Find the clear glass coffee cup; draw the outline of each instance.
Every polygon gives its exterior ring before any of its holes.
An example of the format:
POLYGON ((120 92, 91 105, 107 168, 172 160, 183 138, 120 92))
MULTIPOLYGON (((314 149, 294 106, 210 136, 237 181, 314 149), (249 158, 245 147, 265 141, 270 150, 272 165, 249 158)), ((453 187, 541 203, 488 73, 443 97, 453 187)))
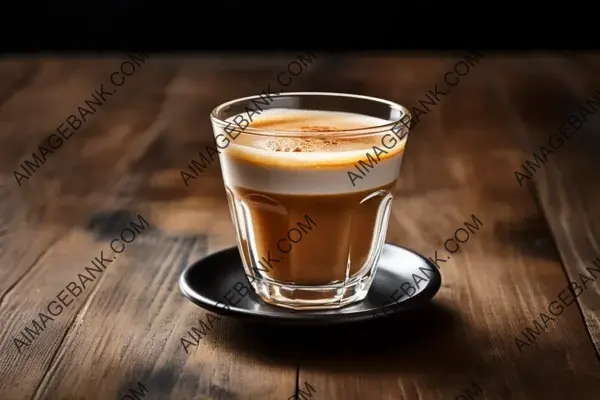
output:
POLYGON ((272 305, 299 310, 336 309, 361 301, 366 297, 377 270, 377 263, 384 245, 391 207, 409 130, 411 115, 405 107, 386 100, 359 95, 313 92, 266 94, 236 99, 220 105, 211 112, 211 119, 225 186, 244 270, 255 293, 264 301, 272 305))

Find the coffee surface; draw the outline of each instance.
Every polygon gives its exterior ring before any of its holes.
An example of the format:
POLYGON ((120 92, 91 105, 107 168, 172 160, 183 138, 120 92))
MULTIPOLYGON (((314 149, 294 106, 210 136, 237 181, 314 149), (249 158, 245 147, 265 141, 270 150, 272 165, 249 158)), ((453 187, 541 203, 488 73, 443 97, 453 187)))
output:
POLYGON ((309 110, 294 110, 268 109, 254 119, 248 127, 264 130, 271 134, 261 135, 241 131, 231 147, 234 156, 254 163, 303 167, 318 166, 351 166, 368 151, 373 151, 373 146, 378 146, 386 152, 379 155, 381 159, 390 158, 403 150, 403 141, 394 146, 390 145, 396 140, 389 125, 393 121, 362 115, 350 113, 309 110), (388 149, 381 143, 387 141, 388 149), (293 137, 294 134, 301 137, 293 137))
POLYGON ((250 124, 250 127, 271 131, 285 133, 297 132, 299 134, 312 134, 313 137, 293 138, 283 137, 266 139, 255 138, 251 140, 256 147, 278 152, 327 152, 366 148, 373 140, 362 138, 338 138, 333 135, 325 135, 328 133, 333 134, 348 131, 369 128, 387 124, 389 121, 361 115, 346 113, 303 110, 268 110, 250 124))
POLYGON ((250 125, 252 127, 268 130, 272 130, 292 132, 335 132, 375 127, 388 124, 392 121, 364 115, 344 112, 340 112, 313 110, 273 109, 264 110, 260 115, 254 117, 250 125))

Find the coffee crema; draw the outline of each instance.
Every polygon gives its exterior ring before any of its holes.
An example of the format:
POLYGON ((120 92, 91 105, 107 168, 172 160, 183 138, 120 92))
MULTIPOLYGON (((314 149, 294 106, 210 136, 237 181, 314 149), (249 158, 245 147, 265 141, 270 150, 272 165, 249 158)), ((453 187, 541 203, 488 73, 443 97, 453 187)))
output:
POLYGON ((392 121, 351 113, 302 110, 269 109, 260 114, 249 126, 272 133, 268 136, 242 131, 220 155, 221 166, 240 245, 246 265, 255 265, 269 253, 279 259, 268 272, 260 272, 263 278, 296 285, 320 285, 337 284, 351 279, 373 263, 378 243, 383 241, 378 235, 385 234, 390 205, 399 172, 405 141, 399 142, 380 157, 376 168, 354 185, 348 182, 347 170, 376 146, 380 146, 384 135, 389 134, 392 121), (291 243, 292 249, 285 254, 278 250, 278 243, 306 214, 316 223, 310 233, 297 242, 291 243), (347 131, 360 129, 360 136, 347 131))
POLYGON ((252 122, 249 127, 262 129, 270 132, 291 135, 294 131, 305 136, 301 138, 293 137, 262 136, 242 131, 235 133, 239 135, 222 153, 221 162, 226 184, 237 186, 248 187, 273 193, 292 194, 335 194, 366 190, 388 184, 396 179, 401 162, 405 141, 398 143, 391 149, 386 149, 387 154, 381 154, 376 168, 371 171, 367 178, 361 180, 354 186, 347 180, 347 169, 354 168, 355 162, 366 158, 366 153, 373 153, 373 146, 382 147, 382 137, 390 134, 389 127, 373 131, 373 135, 356 137, 336 136, 342 130, 362 129, 386 125, 392 121, 352 113, 298 110, 269 109, 265 111, 252 122), (302 130, 303 127, 320 128, 318 132, 302 130), (314 133, 314 137, 310 137, 308 133, 314 133), (332 136, 325 135, 332 132, 332 136))

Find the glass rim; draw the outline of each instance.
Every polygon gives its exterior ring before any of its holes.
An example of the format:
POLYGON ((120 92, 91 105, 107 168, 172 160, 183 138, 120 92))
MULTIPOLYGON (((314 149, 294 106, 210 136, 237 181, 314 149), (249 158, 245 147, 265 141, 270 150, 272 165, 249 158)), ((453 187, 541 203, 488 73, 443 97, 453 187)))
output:
MULTIPOLYGON (((370 96, 333 92, 284 92, 271 95, 274 97, 282 97, 323 96, 347 98, 370 101, 376 103, 387 105, 392 109, 400 112, 400 116, 397 121, 393 121, 383 125, 369 126, 364 128, 340 130, 333 132, 329 132, 290 130, 277 130, 247 127, 248 128, 235 128, 234 131, 265 136, 292 137, 299 137, 308 136, 315 137, 315 133, 320 133, 324 136, 330 137, 335 136, 357 136, 369 134, 375 134, 391 130, 398 125, 407 114, 409 117, 408 123, 402 123, 405 129, 410 129, 406 126, 412 119, 412 115, 406 107, 394 102, 380 98, 370 96)), ((231 122, 222 119, 218 116, 224 108, 240 103, 256 99, 263 99, 262 95, 252 95, 231 100, 221 104, 214 108, 210 114, 211 121, 218 126, 223 129, 231 125, 231 122)))

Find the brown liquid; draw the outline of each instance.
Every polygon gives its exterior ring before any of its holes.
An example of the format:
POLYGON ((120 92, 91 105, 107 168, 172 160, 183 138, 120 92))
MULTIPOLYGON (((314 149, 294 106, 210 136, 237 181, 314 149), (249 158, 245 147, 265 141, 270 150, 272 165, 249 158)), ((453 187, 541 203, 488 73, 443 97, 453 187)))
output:
MULTIPOLYGON (((324 133, 342 130, 372 127, 373 120, 362 123, 334 114, 329 119, 321 115, 316 118, 296 115, 260 119, 251 124, 253 128, 315 132, 315 138, 264 137, 241 134, 221 157, 225 180, 238 235, 246 265, 257 265, 249 260, 262 261, 257 274, 280 282, 314 286, 339 283, 356 275, 364 266, 372 266, 377 246, 372 243, 380 235, 386 235, 381 226, 395 188, 397 173, 388 173, 368 190, 359 191, 351 186, 332 194, 305 194, 327 192, 326 188, 340 187, 340 180, 347 179, 346 171, 354 168, 355 158, 346 159, 339 157, 341 151, 361 150, 363 154, 374 145, 381 146, 380 138, 361 137, 343 138, 339 136, 328 138, 324 133), (289 159, 265 157, 263 153, 249 153, 238 149, 244 146, 260 149, 271 154, 279 152, 331 152, 331 158, 319 164, 298 162, 289 166, 289 159), (316 174, 307 179, 297 181, 303 184, 289 186, 290 182, 307 173, 316 174), (257 189, 268 185, 274 188, 273 192, 257 189), (332 169, 337 169, 332 178, 332 169), (300 191, 304 194, 291 194, 300 191), (322 179, 329 179, 329 184, 322 179)), ((391 152, 384 157, 388 159, 403 153, 399 145, 395 153, 391 152)), ((373 179, 374 173, 366 178, 373 179)))
MULTIPOLYGON (((259 267, 262 275, 278 281, 306 285, 323 285, 342 281, 355 275, 365 264, 373 248, 372 242, 375 232, 378 214, 383 207, 382 200, 394 191, 396 182, 384 186, 366 191, 346 194, 313 196, 264 193, 239 187, 231 188, 237 198, 243 202, 248 210, 254 234, 254 248, 263 265, 259 267), (270 254, 271 259, 280 261, 267 263, 270 254)), ((243 240, 244 255, 248 257, 248 242, 243 240)))

